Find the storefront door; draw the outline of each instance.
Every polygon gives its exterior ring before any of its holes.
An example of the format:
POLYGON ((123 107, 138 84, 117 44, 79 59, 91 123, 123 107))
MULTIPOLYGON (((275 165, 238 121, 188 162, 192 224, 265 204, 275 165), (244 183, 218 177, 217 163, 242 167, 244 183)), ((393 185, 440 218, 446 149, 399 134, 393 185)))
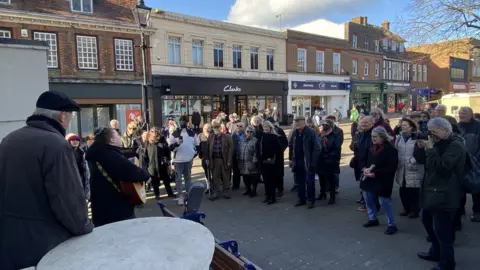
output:
POLYGON ((247 96, 235 96, 235 113, 239 116, 243 115, 243 111, 246 110, 247 110, 247 96))
POLYGON ((215 117, 220 113, 218 112, 223 112, 227 114, 229 113, 229 96, 227 95, 217 95, 213 96, 213 118, 217 118, 215 117))

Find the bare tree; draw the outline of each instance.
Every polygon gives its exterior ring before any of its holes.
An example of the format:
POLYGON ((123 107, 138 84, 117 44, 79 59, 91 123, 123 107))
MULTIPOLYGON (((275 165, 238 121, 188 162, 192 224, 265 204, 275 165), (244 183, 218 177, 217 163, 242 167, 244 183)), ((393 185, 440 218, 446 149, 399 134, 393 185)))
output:
POLYGON ((471 50, 471 42, 451 42, 451 41, 468 38, 479 38, 480 34, 480 0, 411 0, 403 16, 399 17, 395 23, 395 27, 398 33, 407 40, 409 47, 421 46, 427 44, 441 43, 443 46, 433 46, 423 51, 433 54, 468 54, 471 50))

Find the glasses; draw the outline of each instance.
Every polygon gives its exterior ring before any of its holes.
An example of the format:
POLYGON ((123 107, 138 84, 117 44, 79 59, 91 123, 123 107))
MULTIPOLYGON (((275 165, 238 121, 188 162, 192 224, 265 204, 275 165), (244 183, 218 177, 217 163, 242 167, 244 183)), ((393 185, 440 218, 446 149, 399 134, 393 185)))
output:
POLYGON ((220 129, 220 126, 214 126, 213 129, 220 129))
POLYGON ((243 125, 237 125, 237 127, 242 128, 243 128, 243 125))
POLYGON ((253 131, 246 131, 246 133, 253 133, 253 131))

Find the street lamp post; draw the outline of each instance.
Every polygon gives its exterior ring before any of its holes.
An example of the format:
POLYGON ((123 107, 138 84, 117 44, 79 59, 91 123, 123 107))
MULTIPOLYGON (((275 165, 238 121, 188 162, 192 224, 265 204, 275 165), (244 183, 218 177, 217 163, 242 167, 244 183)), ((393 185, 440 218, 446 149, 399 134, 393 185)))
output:
POLYGON ((135 9, 133 13, 137 24, 141 31, 141 43, 140 47, 142 52, 142 66, 143 70, 142 93, 142 114, 148 130, 150 123, 150 115, 148 95, 148 82, 147 73, 148 69, 146 59, 146 51, 150 48, 147 43, 145 37, 145 30, 149 29, 150 23, 150 14, 152 9, 144 4, 144 0, 140 0, 135 9))

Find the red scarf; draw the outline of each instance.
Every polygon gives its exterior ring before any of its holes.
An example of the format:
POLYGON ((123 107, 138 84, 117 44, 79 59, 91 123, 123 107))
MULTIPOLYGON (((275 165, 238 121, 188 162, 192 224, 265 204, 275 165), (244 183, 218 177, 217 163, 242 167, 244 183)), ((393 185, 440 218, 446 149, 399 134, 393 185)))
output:
POLYGON ((377 156, 376 155, 384 150, 384 144, 379 145, 377 144, 373 144, 370 150, 373 156, 377 156))
POLYGON ((325 147, 327 144, 328 140, 328 136, 332 131, 333 129, 332 128, 327 132, 326 132, 322 130, 320 133, 322 137, 322 143, 325 147))

